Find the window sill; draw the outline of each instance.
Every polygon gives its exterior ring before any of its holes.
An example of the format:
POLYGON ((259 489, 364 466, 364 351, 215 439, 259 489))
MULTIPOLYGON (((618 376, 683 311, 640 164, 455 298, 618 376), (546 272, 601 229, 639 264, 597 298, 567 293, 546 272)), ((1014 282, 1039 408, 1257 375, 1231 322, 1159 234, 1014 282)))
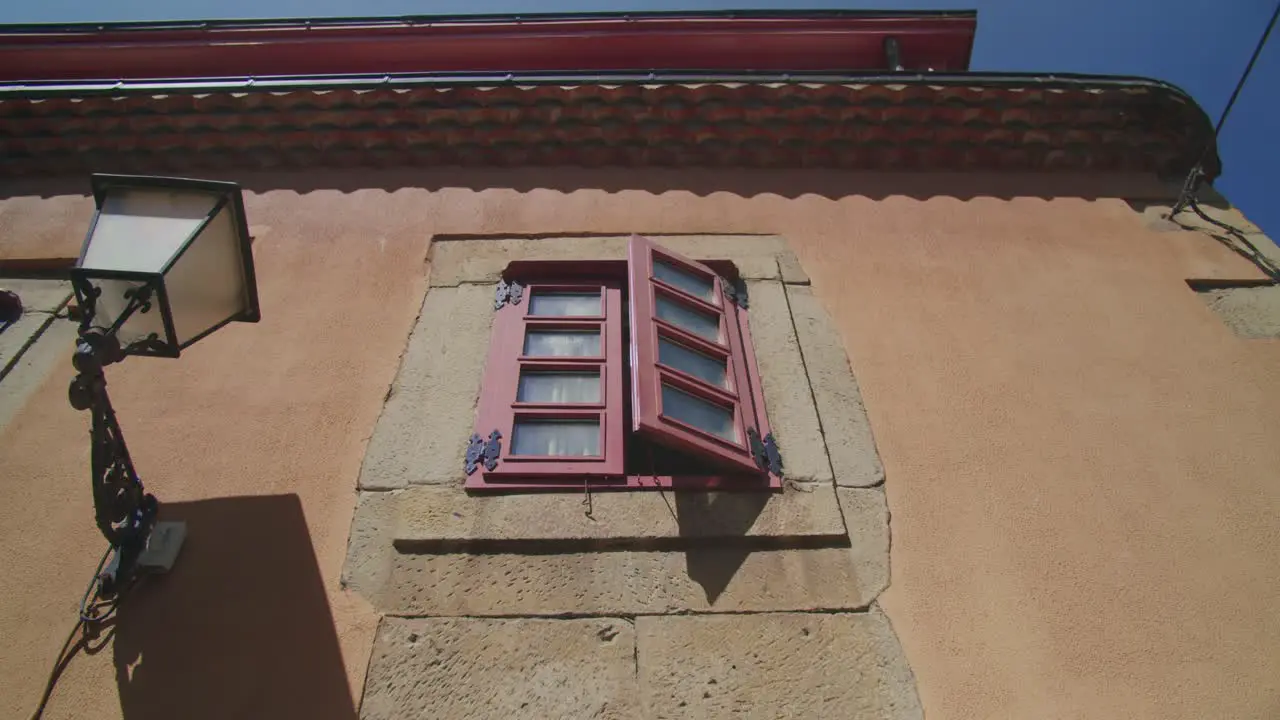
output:
POLYGON ((573 490, 589 490, 593 492, 663 490, 693 490, 782 491, 782 478, 771 475, 672 476, 668 475, 631 475, 613 478, 607 477, 578 477, 566 476, 566 480, 486 480, 482 470, 468 477, 464 486, 469 493, 494 493, 515 492, 524 493, 541 491, 562 492, 573 490))

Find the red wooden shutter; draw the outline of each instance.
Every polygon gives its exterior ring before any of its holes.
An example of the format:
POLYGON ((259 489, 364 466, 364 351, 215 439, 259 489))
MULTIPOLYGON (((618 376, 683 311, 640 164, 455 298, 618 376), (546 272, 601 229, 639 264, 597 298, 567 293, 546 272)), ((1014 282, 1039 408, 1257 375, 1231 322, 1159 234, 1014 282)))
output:
POLYGON ((467 476, 468 489, 536 487, 554 481, 575 483, 623 474, 624 425, 621 287, 617 282, 601 281, 564 284, 533 283, 525 288, 521 302, 505 304, 496 311, 483 382, 475 435, 487 441, 496 430, 501 448, 494 468, 480 461, 467 476), (592 306, 587 297, 598 298, 592 306), (589 378, 598 378, 597 386, 589 378))
POLYGON ((633 430, 662 443, 733 469, 763 473, 752 452, 752 435, 758 438, 769 435, 745 310, 727 299, 721 277, 704 265, 666 249, 644 237, 631 236, 629 256, 633 430))

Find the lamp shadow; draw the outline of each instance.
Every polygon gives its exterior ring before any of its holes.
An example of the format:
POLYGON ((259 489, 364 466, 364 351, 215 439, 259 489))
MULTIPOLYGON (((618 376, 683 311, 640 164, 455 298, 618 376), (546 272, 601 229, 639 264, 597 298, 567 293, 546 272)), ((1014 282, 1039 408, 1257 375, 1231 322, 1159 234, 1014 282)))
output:
POLYGON ((776 494, 761 492, 675 492, 675 511, 680 537, 695 540, 702 537, 705 541, 705 547, 690 546, 685 552, 686 570, 690 578, 699 584, 705 593, 708 604, 714 605, 748 557, 756 548, 747 534, 769 501, 776 494))
POLYGON ((353 720, 357 717, 323 583, 299 500, 295 494, 218 499, 161 505, 161 520, 185 520, 188 535, 172 573, 142 582, 122 603, 114 640, 114 661, 123 717, 127 720, 185 718, 300 718, 330 720, 353 720))

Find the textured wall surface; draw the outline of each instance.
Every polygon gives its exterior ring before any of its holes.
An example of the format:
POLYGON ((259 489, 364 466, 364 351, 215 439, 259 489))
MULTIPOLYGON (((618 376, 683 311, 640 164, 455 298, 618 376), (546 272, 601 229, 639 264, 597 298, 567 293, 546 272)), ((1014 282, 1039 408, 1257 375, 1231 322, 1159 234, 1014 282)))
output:
MULTIPOLYGON (((320 646, 298 651, 295 661, 317 663, 316 678, 337 670, 359 689, 373 638, 372 615, 338 584, 361 459, 422 300, 428 239, 436 233, 771 233, 785 237, 813 282, 813 296, 832 317, 856 375, 883 463, 892 524, 891 587, 880 600, 901 642, 928 717, 1269 717, 1280 709, 1280 534, 1279 530, 1280 344, 1235 336, 1188 288, 1184 279, 1257 279, 1256 269, 1203 234, 1155 231, 1121 197, 1157 197, 1159 186, 1130 178, 841 175, 837 173, 540 172, 319 173, 243 177, 260 278, 264 321, 219 332, 176 362, 133 360, 108 371, 114 398, 144 478, 162 499, 225 521, 189 539, 191 554, 237 527, 234 506, 220 516, 201 503, 214 498, 297 495, 305 523, 279 522, 310 537, 256 563, 310 558, 322 590, 311 600, 320 646)), ((14 550, 0 610, 0 673, 5 685, 0 715, 25 715, 35 700, 103 543, 93 529, 86 481, 85 417, 65 406, 66 363, 58 363, 0 436, 0 537, 14 550)), ((131 694, 128 678, 153 657, 180 659, 198 674, 200 652, 142 646, 136 657, 77 656, 59 685, 48 717, 156 716, 175 707, 156 700, 191 687, 131 694)), ((90 205, 78 181, 0 187, 0 257, 75 256, 90 205)), ((239 703, 269 703, 274 715, 288 715, 283 684, 222 682, 217 706, 180 708, 179 716, 225 715, 239 703)), ((157 613, 182 598, 182 561, 173 575, 146 588, 157 613)), ((281 657, 223 645, 217 651, 267 672, 281 657)), ((238 600, 246 618, 277 618, 269 597, 238 600)), ((292 504, 255 504, 294 518, 292 504)), ((334 703, 333 717, 349 717, 353 704, 334 703)), ((170 609, 167 623, 193 622, 170 609)))

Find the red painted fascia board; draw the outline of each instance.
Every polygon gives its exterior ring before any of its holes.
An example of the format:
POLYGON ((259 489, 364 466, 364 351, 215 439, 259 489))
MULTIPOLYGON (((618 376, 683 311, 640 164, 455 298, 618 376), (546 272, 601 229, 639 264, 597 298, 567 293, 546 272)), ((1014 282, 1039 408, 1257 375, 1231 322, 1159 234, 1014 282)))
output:
POLYGON ((470 71, 571 71, 668 70, 848 71, 888 69, 884 41, 891 36, 899 42, 902 64, 909 70, 966 71, 977 21, 973 15, 917 15, 913 16, 645 17, 597 16, 533 20, 292 24, 273 23, 125 29, 112 27, 0 28, 0 81, 238 77, 470 71))

